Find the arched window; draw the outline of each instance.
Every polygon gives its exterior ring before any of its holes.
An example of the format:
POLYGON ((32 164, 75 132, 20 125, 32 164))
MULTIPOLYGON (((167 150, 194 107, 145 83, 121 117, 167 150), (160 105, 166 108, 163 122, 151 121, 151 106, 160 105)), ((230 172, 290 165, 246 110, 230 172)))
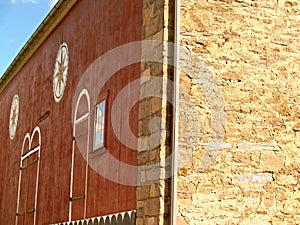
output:
POLYGON ((19 177, 18 196, 17 200, 16 221, 16 225, 36 225, 36 213, 37 203, 38 187, 39 173, 40 159, 41 139, 41 135, 40 128, 36 127, 33 131, 31 136, 27 132, 23 141, 21 156, 19 177))
POLYGON ((70 200, 69 209, 69 221, 73 221, 78 219, 82 219, 86 217, 86 204, 87 192, 88 170, 88 162, 89 142, 90 120, 90 97, 88 91, 84 88, 80 93, 77 101, 74 114, 73 129, 72 161, 71 172, 70 200))

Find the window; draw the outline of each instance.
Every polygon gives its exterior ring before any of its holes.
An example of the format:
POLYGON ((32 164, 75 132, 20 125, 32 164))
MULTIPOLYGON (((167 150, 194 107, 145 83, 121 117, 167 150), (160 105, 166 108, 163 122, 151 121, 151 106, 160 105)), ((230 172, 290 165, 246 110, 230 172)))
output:
POLYGON ((19 176, 18 195, 17 199, 16 220, 16 225, 35 225, 36 223, 37 200, 38 192, 39 175, 40 155, 41 135, 40 128, 36 127, 33 132, 31 136, 27 132, 23 141, 21 156, 19 176))
POLYGON ((88 155, 90 144, 89 140, 90 126, 90 96, 88 90, 82 89, 78 97, 74 113, 73 132, 72 159, 71 169, 70 188, 69 217, 69 221, 73 221, 81 219, 86 217, 86 211, 88 187, 87 188, 88 180, 88 169, 89 153, 88 155))
POLYGON ((94 150, 95 150, 104 146, 105 130, 105 112, 106 102, 105 100, 96 105, 95 117, 94 136, 94 150))

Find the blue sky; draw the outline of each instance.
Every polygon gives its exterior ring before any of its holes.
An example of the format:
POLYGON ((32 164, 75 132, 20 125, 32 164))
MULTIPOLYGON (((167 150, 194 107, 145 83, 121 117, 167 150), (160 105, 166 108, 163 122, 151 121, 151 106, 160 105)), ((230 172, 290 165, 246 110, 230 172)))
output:
POLYGON ((58 0, 0 0, 0 78, 6 70, 23 46, 46 16, 58 0))

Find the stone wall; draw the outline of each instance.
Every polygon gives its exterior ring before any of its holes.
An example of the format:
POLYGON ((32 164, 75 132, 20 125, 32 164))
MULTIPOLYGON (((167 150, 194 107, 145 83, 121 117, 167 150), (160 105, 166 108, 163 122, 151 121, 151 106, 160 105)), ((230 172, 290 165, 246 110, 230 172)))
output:
POLYGON ((162 97, 166 96, 169 88, 167 80, 172 76, 173 72, 171 67, 163 62, 167 60, 172 50, 162 43, 172 41, 173 37, 174 21, 174 0, 143 0, 143 33, 142 56, 141 71, 139 115, 139 144, 138 163, 139 169, 137 183, 137 225, 165 225, 170 224, 170 207, 171 203, 170 186, 171 181, 168 175, 170 168, 170 164, 166 163, 167 159, 171 152, 171 144, 172 110, 170 106, 162 97), (149 58, 155 59, 149 62, 149 58))
POLYGON ((222 224, 298 224, 300 220, 300 187, 299 183, 300 161, 300 92, 298 88, 300 84, 300 34, 300 5, 298 1, 268 0, 213 0, 181 0, 181 45, 185 50, 182 56, 183 63, 194 63, 195 65, 181 71, 180 116, 179 146, 180 154, 179 163, 181 167, 178 178, 178 208, 177 225, 222 224))

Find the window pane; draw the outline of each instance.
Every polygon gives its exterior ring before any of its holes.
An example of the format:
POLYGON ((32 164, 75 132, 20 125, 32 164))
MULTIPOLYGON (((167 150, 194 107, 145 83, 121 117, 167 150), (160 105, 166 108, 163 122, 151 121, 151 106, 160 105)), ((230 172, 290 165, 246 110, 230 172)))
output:
POLYGON ((103 101, 97 105, 96 106, 95 124, 94 141, 94 149, 99 148, 97 147, 102 147, 104 143, 104 136, 105 116, 105 101, 103 101))
POLYGON ((104 136, 104 132, 102 131, 100 134, 100 145, 103 145, 104 136))

